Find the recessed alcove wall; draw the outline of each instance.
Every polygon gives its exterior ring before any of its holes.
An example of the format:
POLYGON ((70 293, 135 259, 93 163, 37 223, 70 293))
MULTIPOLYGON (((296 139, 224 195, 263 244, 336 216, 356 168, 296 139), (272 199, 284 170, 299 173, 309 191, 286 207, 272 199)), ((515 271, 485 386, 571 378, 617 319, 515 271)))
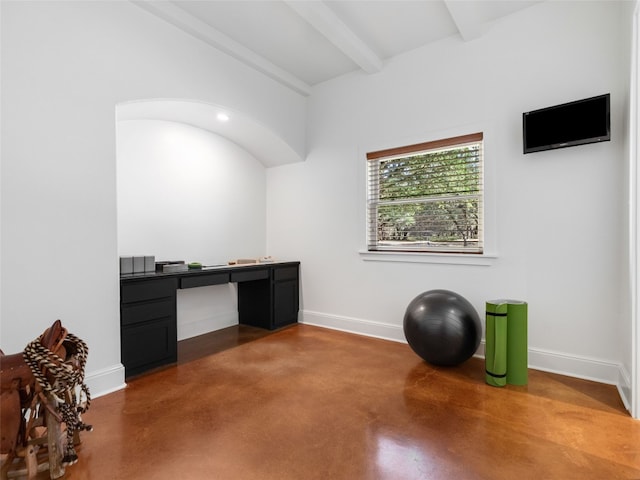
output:
MULTIPOLYGON (((233 258, 266 256, 266 167, 300 159, 283 141, 248 117, 221 107, 192 101, 159 100, 135 102, 120 105, 117 110, 117 189, 118 211, 118 255, 154 255, 157 260, 199 261, 205 265, 225 263, 233 258), (216 117, 218 113, 226 113, 230 119, 221 123, 216 117), (260 152, 260 159, 253 155, 253 151, 260 152)), ((236 293, 233 284, 178 291, 178 338, 186 338, 237 323, 236 293)))

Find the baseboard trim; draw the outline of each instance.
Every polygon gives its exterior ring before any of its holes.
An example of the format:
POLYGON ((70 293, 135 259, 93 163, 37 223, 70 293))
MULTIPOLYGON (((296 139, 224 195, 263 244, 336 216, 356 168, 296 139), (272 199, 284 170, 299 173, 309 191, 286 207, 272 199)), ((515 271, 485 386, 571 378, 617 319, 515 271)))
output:
POLYGON ((238 324, 238 314, 237 310, 232 312, 223 312, 214 316, 187 323, 178 323, 177 330, 178 341, 201 335, 238 324))
POLYGON ((617 383, 620 370, 620 364, 589 357, 573 355, 540 349, 529 348, 529 363, 532 368, 543 371, 565 375, 612 385, 616 385, 617 383))
POLYGON ((619 393, 622 401, 626 409, 631 413, 632 411, 631 404, 632 394, 631 377, 625 368, 624 365, 620 365, 618 380, 616 384, 619 393))
MULTIPOLYGON (((617 386, 624 403, 628 405, 629 396, 626 392, 630 392, 630 381, 620 364, 593 358, 573 355, 536 348, 529 348, 529 368, 598 382, 617 386)), ((302 314, 300 323, 318 326, 383 339, 406 343, 402 326, 384 323, 305 310, 302 314)), ((484 341, 481 341, 480 345, 474 356, 484 358, 484 341)))
POLYGON ((306 310, 300 316, 299 323, 311 325, 352 333, 399 342, 406 343, 403 328, 400 326, 350 317, 339 316, 306 310))
POLYGON ((91 393, 91 398, 97 398, 122 389, 126 387, 125 378, 125 370, 123 364, 118 364, 89 373, 85 375, 85 382, 91 393))

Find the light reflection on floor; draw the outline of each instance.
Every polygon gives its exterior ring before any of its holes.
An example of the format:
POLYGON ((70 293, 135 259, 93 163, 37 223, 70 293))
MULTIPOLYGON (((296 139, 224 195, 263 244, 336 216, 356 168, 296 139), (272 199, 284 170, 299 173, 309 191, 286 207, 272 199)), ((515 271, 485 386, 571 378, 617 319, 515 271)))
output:
POLYGON ((376 458, 377 474, 377 478, 384 478, 385 480, 398 479, 424 479, 428 478, 428 474, 435 466, 430 457, 427 451, 423 450, 418 446, 401 440, 382 435, 380 435, 376 438, 377 446, 376 458))

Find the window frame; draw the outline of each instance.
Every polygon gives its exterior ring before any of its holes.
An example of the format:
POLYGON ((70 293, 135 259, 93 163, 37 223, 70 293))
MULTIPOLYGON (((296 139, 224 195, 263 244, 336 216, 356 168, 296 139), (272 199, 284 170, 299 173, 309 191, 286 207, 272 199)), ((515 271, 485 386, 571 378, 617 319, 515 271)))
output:
MULTIPOLYGON (((388 256, 390 261, 414 261, 416 256, 429 257, 437 263, 448 263, 448 259, 463 257, 482 258, 480 257, 493 258, 486 254, 486 242, 484 231, 486 224, 485 210, 486 202, 486 186, 484 180, 485 165, 484 144, 485 136, 483 130, 475 133, 459 135, 425 142, 373 151, 366 153, 366 213, 365 217, 366 241, 366 251, 360 251, 366 260, 379 259, 381 254, 388 256), (476 197, 478 201, 478 243, 476 247, 470 248, 463 248, 436 246, 430 247, 422 245, 411 248, 401 245, 378 245, 378 221, 376 217, 372 223, 379 200, 379 190, 372 193, 371 162, 376 162, 378 166, 382 161, 395 158, 409 157, 423 153, 435 153, 439 151, 465 147, 474 144, 479 144, 479 166, 480 170, 478 179, 479 193, 470 195, 466 198, 476 197)), ((428 203, 434 200, 423 199, 416 203, 428 203)), ((378 185, 377 178, 372 184, 378 185)), ((477 264, 476 260, 472 260, 471 264, 477 264)))

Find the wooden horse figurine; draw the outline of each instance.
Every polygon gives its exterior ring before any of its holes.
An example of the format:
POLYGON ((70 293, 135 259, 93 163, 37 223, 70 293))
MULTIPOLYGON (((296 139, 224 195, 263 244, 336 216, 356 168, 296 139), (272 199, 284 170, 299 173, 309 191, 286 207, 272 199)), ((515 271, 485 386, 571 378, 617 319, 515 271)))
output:
POLYGON ((27 478, 35 478, 37 471, 48 468, 51 478, 58 478, 64 475, 64 467, 75 463, 78 459, 73 443, 78 440, 77 432, 81 430, 91 430, 91 426, 83 424, 79 415, 88 409, 90 398, 88 389, 84 383, 84 371, 88 350, 86 344, 63 328, 58 320, 39 337, 27 345, 22 353, 5 356, 0 350, 0 409, 2 428, 0 451, 6 458, 0 471, 3 479, 7 478, 16 458, 24 458, 27 478), (37 449, 44 444, 48 450, 48 464, 39 466, 37 460, 37 449), (63 453, 61 446, 61 423, 66 426, 66 445, 63 453), (85 402, 78 402, 78 387, 85 402))

